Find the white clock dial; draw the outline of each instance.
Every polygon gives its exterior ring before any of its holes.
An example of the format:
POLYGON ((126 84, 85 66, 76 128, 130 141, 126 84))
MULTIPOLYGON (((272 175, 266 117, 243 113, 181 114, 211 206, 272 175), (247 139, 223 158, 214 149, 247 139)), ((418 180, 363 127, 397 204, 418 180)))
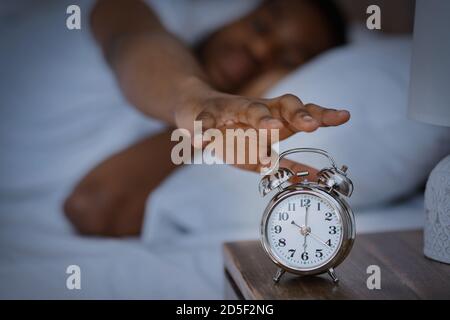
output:
POLYGON ((309 193, 298 193, 284 199, 273 208, 266 224, 266 239, 274 254, 280 262, 289 267, 298 270, 309 270, 321 267, 333 258, 341 246, 343 233, 341 216, 331 204, 325 199, 309 193))

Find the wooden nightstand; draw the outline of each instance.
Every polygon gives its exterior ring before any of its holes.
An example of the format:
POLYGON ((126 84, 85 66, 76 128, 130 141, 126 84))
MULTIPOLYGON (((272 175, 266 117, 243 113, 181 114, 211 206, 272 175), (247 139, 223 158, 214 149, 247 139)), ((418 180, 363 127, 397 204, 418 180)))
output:
POLYGON ((422 231, 408 231, 406 232, 392 232, 358 235, 352 251, 345 261, 335 269, 341 282, 336 285, 325 275, 314 277, 302 277, 286 274, 277 285, 271 280, 277 268, 264 253, 259 241, 250 241, 226 243, 224 247, 226 290, 226 299, 378 299, 450 299, 450 265, 437 262, 425 258, 423 254, 422 231), (366 269, 370 265, 378 265, 381 270, 381 289, 368 290, 366 283, 369 276, 366 269))

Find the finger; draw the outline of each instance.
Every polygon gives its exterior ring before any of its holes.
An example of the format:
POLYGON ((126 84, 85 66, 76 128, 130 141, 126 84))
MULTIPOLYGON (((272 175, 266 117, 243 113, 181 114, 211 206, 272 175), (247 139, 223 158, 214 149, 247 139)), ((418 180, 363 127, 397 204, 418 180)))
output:
POLYGON ((215 128, 216 124, 216 119, 213 113, 209 112, 211 111, 203 111, 197 116, 196 121, 200 121, 202 125, 202 132, 203 132, 211 128, 215 128))
MULTIPOLYGON (((283 158, 278 164, 279 167, 287 168, 291 170, 294 174, 302 172, 307 172, 309 175, 300 177, 295 175, 291 180, 292 183, 298 183, 305 179, 309 181, 317 181, 317 175, 319 171, 316 169, 307 165, 299 163, 295 161, 289 159, 283 158)), ((277 154, 272 150, 273 154, 271 154, 272 161, 269 160, 269 158, 264 159, 264 161, 259 161, 257 165, 249 166, 251 165, 244 166, 240 166, 241 170, 242 169, 253 171, 259 173, 266 173, 273 174, 278 169, 274 169, 273 165, 275 165, 277 157, 277 154)))
POLYGON ((214 115, 209 111, 204 110, 206 111, 203 111, 197 116, 196 121, 202 122, 201 123, 201 131, 199 132, 194 132, 194 138, 192 141, 193 146, 196 148, 204 148, 209 142, 209 140, 204 137, 205 132, 209 129, 215 128, 216 124, 216 119, 214 115))
POLYGON ((324 108, 314 104, 308 104, 304 106, 312 116, 319 122, 321 126, 337 126, 342 124, 346 122, 350 119, 350 113, 345 110, 339 110, 324 108))
POLYGON ((319 124, 304 106, 299 98, 291 94, 287 94, 279 98, 278 99, 279 106, 281 115, 284 120, 289 123, 291 127, 299 131, 312 132, 318 128, 319 124))
POLYGON ((253 171, 261 175, 271 174, 276 168, 275 167, 277 164, 279 154, 273 149, 269 147, 269 148, 264 151, 266 152, 261 152, 262 150, 258 153, 258 159, 257 164, 256 164, 252 166, 248 166, 244 169, 248 170, 253 171))
POLYGON ((257 102, 253 102, 248 105, 246 109, 246 119, 248 124, 254 128, 265 128, 269 129, 274 128, 279 128, 283 127, 283 123, 280 120, 273 117, 270 110, 267 105, 257 102))

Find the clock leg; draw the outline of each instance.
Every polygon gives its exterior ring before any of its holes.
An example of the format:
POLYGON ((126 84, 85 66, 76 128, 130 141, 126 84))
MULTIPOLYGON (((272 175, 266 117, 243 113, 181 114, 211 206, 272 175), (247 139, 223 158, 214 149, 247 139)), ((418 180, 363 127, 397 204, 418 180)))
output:
POLYGON ((276 283, 278 283, 281 277, 284 275, 285 271, 284 269, 280 268, 279 267, 276 273, 273 278, 273 281, 276 283))
POLYGON ((334 269, 332 268, 331 267, 328 271, 329 276, 331 277, 333 282, 336 283, 339 281, 339 280, 336 274, 334 269))

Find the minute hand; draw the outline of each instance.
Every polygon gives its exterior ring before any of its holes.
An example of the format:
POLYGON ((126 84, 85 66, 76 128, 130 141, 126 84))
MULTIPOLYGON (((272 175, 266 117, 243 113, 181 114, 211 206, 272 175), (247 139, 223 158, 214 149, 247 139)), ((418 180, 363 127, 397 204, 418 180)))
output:
POLYGON ((308 227, 308 214, 309 210, 307 209, 310 207, 306 206, 305 209, 305 227, 308 227))
MULTIPOLYGON (((308 230, 308 207, 305 207, 305 229, 308 230)), ((304 241, 303 245, 304 251, 305 253, 307 246, 307 238, 308 232, 305 232, 304 237, 304 241)))

